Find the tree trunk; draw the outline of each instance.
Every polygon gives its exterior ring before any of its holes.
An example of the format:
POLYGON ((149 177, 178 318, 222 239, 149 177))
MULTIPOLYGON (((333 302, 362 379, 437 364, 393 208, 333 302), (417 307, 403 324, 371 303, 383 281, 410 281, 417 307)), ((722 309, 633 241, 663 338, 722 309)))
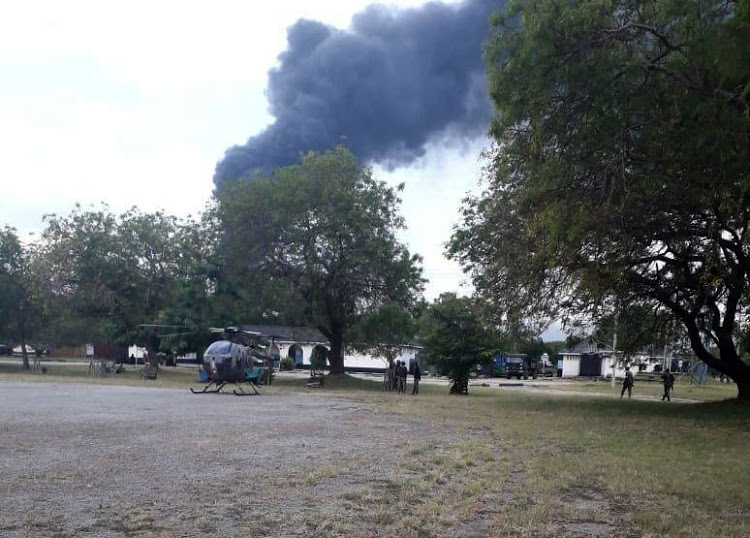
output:
POLYGON ((29 360, 26 345, 25 331, 23 326, 21 326, 20 334, 23 363, 23 369, 30 370, 29 360))
POLYGON ((331 333, 330 343, 331 347, 329 355, 330 375, 344 375, 344 363, 343 336, 340 332, 335 331, 331 333))
POLYGON ((384 374, 384 390, 389 391, 393 390, 394 386, 394 381, 393 377, 394 369, 394 365, 395 359, 388 355, 387 360, 386 368, 384 374))
POLYGON ((750 382, 744 381, 737 381, 738 393, 737 400, 745 402, 745 403, 750 402, 750 382))
POLYGON ((156 347, 150 344, 152 342, 146 342, 145 346, 148 357, 148 361, 144 361, 144 367, 147 367, 148 364, 150 364, 158 370, 159 364, 158 354, 155 349, 158 349, 158 343, 156 347))
POLYGON ((697 324, 693 323, 684 323, 690 339, 691 347, 698 358, 710 367, 723 373, 733 380, 737 384, 738 390, 737 400, 747 401, 750 399, 750 365, 746 364, 738 355, 734 342, 726 335, 719 339, 719 350, 720 358, 716 358, 704 345, 697 324))

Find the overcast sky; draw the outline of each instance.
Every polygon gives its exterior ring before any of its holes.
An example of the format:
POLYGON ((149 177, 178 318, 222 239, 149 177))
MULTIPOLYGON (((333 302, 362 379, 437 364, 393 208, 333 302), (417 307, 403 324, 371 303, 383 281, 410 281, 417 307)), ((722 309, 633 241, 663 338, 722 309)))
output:
MULTIPOLYGON (((161 209, 181 216, 198 213, 212 194, 214 168, 229 146, 241 144, 273 122, 265 95, 269 72, 286 46, 286 29, 302 17, 347 29, 353 15, 372 2, 358 0, 249 2, 245 1, 182 2, 134 1, 119 3, 92 1, 31 1, 6 3, 0 18, 0 145, 3 156, 0 160, 0 223, 14 226, 24 235, 41 229, 43 213, 68 213, 77 201, 84 205, 106 203, 117 213, 135 205, 145 211, 161 209)), ((490 142, 479 139, 430 144, 425 155, 409 166, 390 172, 375 166, 376 176, 394 184, 405 182, 402 210, 409 228, 402 237, 412 251, 423 255, 430 300, 446 290, 467 293, 459 267, 443 257, 444 246, 457 219, 461 199, 468 190, 476 190, 482 164, 478 153, 490 142)), ((404 0, 387 4, 399 7, 416 6, 423 2, 404 0)))

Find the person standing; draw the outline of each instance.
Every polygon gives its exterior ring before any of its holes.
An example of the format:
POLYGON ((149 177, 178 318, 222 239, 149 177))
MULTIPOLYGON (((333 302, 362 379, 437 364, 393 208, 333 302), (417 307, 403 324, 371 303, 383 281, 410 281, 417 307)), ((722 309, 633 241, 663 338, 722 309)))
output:
POLYGON ((413 389, 412 394, 418 394, 419 390, 419 383, 421 379, 421 370, 419 364, 419 362, 415 362, 413 372, 413 389))
POLYGON ((405 365, 405 361, 400 361, 399 382, 400 380, 400 392, 405 393, 406 389, 408 370, 405 365))
POLYGON ((621 393, 621 399, 627 389, 628 393, 628 397, 631 398, 632 396, 632 389, 634 384, 634 380, 633 375, 629 367, 626 367, 625 376, 621 393))
POLYGON ((675 379, 674 375, 667 369, 666 369, 662 375, 662 380, 664 388, 664 393, 662 399, 662 401, 666 400, 671 402, 670 393, 672 391, 675 379))

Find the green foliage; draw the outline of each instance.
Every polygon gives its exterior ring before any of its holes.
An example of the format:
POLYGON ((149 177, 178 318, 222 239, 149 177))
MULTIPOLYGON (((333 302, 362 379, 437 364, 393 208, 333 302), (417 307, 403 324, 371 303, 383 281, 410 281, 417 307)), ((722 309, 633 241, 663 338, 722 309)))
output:
POLYGON ((376 357, 381 357, 389 364, 396 360, 400 355, 405 344, 413 343, 417 328, 415 320, 407 309, 394 304, 388 304, 380 307, 377 311, 363 317, 351 331, 348 337, 349 346, 362 353, 368 353, 376 357))
POLYGON ((486 50, 491 96, 497 108, 490 132, 496 140, 485 193, 465 201, 462 220, 448 250, 471 274, 477 290, 518 318, 534 315, 595 317, 600 310, 644 308, 678 318, 699 358, 737 380, 741 394, 747 394, 750 371, 738 358, 734 338, 737 325, 747 324, 750 263, 750 196, 749 91, 748 3, 701 0, 549 2, 545 0, 516 0, 493 19, 494 31, 486 50), (713 355, 703 344, 708 339, 720 352, 713 355))
POLYGON ((547 353, 550 358, 556 353, 555 349, 544 342, 539 338, 529 338, 516 343, 518 344, 512 347, 520 353, 527 355, 530 359, 537 360, 541 358, 542 354, 547 353))
POLYGON ((42 320, 42 311, 39 296, 42 287, 41 282, 35 275, 33 268, 37 254, 33 248, 23 245, 13 228, 5 227, 0 230, 0 337, 8 338, 8 344, 18 343, 22 345, 24 368, 30 368, 26 352, 26 345, 31 337, 39 330, 42 320))
POLYGON ((285 357, 280 360, 280 369, 283 371, 291 371, 295 369, 295 360, 290 357, 285 357))
MULTIPOLYGON (((645 306, 634 305, 621 311, 617 317, 617 343, 618 351, 623 352, 626 357, 640 351, 650 348, 660 352, 667 345, 674 351, 682 347, 679 328, 673 316, 659 310, 654 310, 645 306)), ((592 336, 598 341, 608 343, 613 343, 615 324, 615 318, 612 314, 599 317, 592 336)))
POLYGON ((145 213, 132 209, 119 216, 113 215, 105 205, 99 210, 82 210, 79 206, 66 217, 51 215, 46 217, 46 226, 39 246, 42 260, 37 269, 49 286, 46 302, 55 319, 51 328, 59 344, 101 340, 123 345, 137 343, 158 350, 180 352, 192 346, 186 334, 176 336, 162 342, 159 334, 192 333, 198 328, 203 329, 201 336, 207 338, 206 333, 210 270, 206 266, 211 247, 205 227, 191 220, 183 221, 161 212, 145 213), (142 327, 141 324, 169 324, 184 327, 180 329, 158 330, 142 327))
POLYGON ((328 357, 325 349, 321 346, 317 346, 313 348, 310 359, 310 368, 312 374, 319 373, 323 373, 327 363, 328 357))
POLYGON ((259 177, 223 186, 218 196, 218 215, 222 227, 223 285, 240 293, 252 293, 252 302, 266 315, 280 316, 317 327, 330 340, 332 373, 343 373, 344 336, 356 325, 360 317, 376 311, 384 304, 411 305, 421 290, 422 282, 418 259, 396 240, 396 231, 403 227, 403 220, 398 214, 399 199, 395 191, 383 182, 375 180, 370 169, 359 166, 354 156, 341 146, 334 151, 307 154, 300 165, 275 170, 272 177, 259 177))
POLYGON ((19 239, 16 234, 14 229, 6 227, 0 231, 0 334, 4 337, 10 336, 14 319, 14 314, 25 293, 22 284, 23 248, 19 239))
POLYGON ((499 351, 499 340, 496 334, 485 326, 482 317, 474 300, 466 297, 459 297, 451 293, 444 293, 428 308, 421 320, 420 335, 428 358, 427 365, 441 375, 446 376, 458 385, 467 382, 471 370, 478 364, 489 364, 495 352, 499 351))

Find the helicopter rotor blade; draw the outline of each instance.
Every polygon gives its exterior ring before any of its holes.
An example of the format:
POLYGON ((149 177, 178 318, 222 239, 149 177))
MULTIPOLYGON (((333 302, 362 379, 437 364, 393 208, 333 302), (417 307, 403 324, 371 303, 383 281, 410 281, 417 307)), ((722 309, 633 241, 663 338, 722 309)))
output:
POLYGON ((161 335, 162 338, 174 336, 178 336, 185 335, 195 334, 195 331, 191 331, 187 332, 181 332, 165 334, 161 335))

